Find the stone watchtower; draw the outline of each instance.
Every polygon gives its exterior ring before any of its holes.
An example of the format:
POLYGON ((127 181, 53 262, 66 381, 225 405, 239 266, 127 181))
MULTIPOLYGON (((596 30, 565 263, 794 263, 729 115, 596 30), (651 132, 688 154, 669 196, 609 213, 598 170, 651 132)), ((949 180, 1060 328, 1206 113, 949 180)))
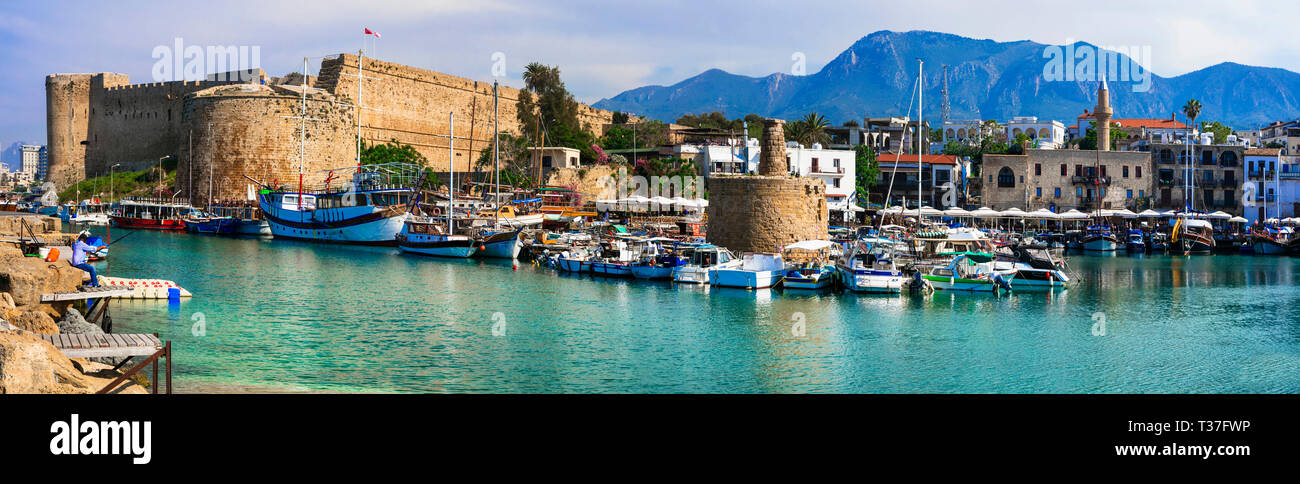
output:
POLYGON ((786 159, 783 120, 773 119, 765 119, 760 146, 760 156, 758 174, 766 176, 782 176, 789 174, 788 163, 786 159))
POLYGON ((817 178, 791 176, 786 154, 782 120, 769 119, 765 121, 760 146, 761 151, 757 175, 728 175, 714 174, 707 180, 709 197, 707 238, 710 242, 737 252, 772 252, 792 243, 804 240, 824 240, 828 238, 828 212, 825 196, 825 183, 817 178))
POLYGON ((1113 114, 1109 101, 1109 93, 1104 75, 1101 84, 1098 90, 1098 99, 1097 104, 1094 109, 1094 115, 1096 122, 1097 142, 1098 144, 1097 149, 1101 151, 1110 151, 1110 129, 1109 124, 1113 114))

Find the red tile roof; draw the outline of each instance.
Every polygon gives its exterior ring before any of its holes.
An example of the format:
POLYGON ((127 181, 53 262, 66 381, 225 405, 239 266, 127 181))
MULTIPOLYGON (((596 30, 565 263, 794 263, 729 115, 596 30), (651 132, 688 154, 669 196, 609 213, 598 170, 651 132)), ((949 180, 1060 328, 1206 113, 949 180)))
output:
POLYGON ((1244 155, 1251 156, 1279 156, 1281 151, 1280 149, 1272 148, 1252 148, 1244 151, 1244 155))
MULTIPOLYGON (((1189 126, 1175 119, 1171 115, 1171 118, 1112 118, 1111 122, 1116 123, 1125 128, 1145 127, 1151 129, 1159 128, 1188 129, 1189 126)), ((1076 128, 1085 124, 1085 120, 1091 120, 1096 118, 1094 114, 1085 112, 1085 114, 1078 116, 1078 124, 1070 128, 1076 128)))
MULTIPOLYGON (((877 155, 876 159, 880 163, 894 163, 897 157, 897 163, 917 163, 917 154, 897 154, 883 153, 877 155)), ((923 162, 929 164, 957 165, 957 157, 954 155, 924 155, 923 162)))

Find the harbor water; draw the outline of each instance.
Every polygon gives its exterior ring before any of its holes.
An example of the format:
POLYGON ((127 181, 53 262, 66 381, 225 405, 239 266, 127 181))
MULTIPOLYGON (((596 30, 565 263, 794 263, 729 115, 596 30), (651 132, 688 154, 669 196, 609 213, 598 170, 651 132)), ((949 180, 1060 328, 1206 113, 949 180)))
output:
POLYGON ((98 264, 102 275, 172 279, 195 296, 179 302, 117 300, 112 307, 115 332, 156 333, 174 344, 177 387, 194 391, 462 392, 949 393, 1300 393, 1300 291, 1295 286, 1300 258, 1251 256, 1071 256, 1070 264, 1081 280, 1068 290, 1006 294, 940 292, 929 297, 864 295, 773 290, 750 291, 565 275, 523 262, 513 271, 509 261, 448 260, 400 255, 396 249, 329 245, 266 239, 208 237, 177 233, 140 232, 112 248, 110 259, 98 264))

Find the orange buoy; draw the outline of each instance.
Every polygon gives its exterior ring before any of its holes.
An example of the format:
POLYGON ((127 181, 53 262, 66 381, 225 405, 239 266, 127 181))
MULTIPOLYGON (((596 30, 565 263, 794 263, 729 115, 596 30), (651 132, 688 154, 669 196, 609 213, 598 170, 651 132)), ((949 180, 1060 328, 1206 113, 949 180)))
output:
POLYGON ((58 248, 53 248, 52 246, 49 250, 45 259, 46 262, 55 262, 59 260, 59 252, 58 248))

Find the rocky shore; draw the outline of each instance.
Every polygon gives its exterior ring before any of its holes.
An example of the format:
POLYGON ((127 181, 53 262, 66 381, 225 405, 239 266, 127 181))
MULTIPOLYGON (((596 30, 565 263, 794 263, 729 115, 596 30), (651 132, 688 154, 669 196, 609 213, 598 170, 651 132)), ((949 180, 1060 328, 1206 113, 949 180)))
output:
MULTIPOLYGON (((64 262, 46 262, 40 258, 24 256, 15 244, 0 242, 0 393, 94 393, 121 374, 104 362, 67 358, 51 344, 39 338, 37 334, 79 333, 100 331, 97 326, 86 323, 75 303, 68 302, 44 304, 40 301, 42 294, 75 291, 86 276, 84 272, 64 262)), ((61 221, 51 216, 0 214, 0 237, 11 239, 17 236, 23 219, 30 225, 38 237, 55 239, 63 237, 61 221)), ((147 393, 137 382, 129 382, 116 391, 120 393, 147 393)))

